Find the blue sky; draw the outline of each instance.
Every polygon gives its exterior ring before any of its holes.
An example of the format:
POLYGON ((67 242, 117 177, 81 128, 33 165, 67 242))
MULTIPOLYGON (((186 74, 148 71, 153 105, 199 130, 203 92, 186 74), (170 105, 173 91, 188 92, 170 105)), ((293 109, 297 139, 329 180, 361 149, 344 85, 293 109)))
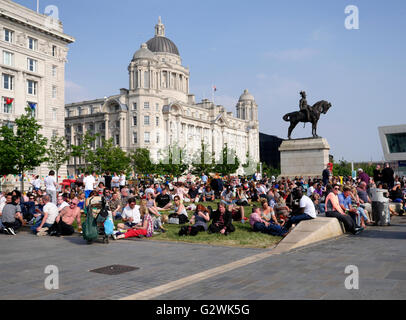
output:
MULTIPOLYGON (((284 1, 256 0, 249 1, 235 0, 200 1, 190 0, 155 0, 145 1, 123 0, 110 1, 104 0, 40 0, 40 12, 48 5, 56 5, 66 33, 76 38, 76 43, 70 45, 69 62, 66 66, 66 103, 117 94, 122 87, 128 88, 128 65, 135 51, 145 42, 154 36, 154 27, 160 15, 166 27, 166 35, 178 46, 184 65, 191 68, 191 92, 196 94, 196 99, 211 98, 211 87, 214 83, 218 89, 215 102, 234 112, 239 97, 246 88, 255 96, 258 105, 261 132, 286 138, 288 126, 282 119, 283 115, 298 108, 301 90, 307 90, 309 105, 321 100, 329 100, 334 107, 319 122, 319 134, 327 139, 336 160, 360 161, 383 160, 377 126, 406 124, 404 95, 406 80, 405 40, 406 22, 406 2, 402 0, 383 1, 369 0, 288 0, 284 1), (343 11, 347 5, 355 5, 359 8, 360 30, 347 30, 344 26, 346 15, 343 11)), ((311 127, 300 125, 294 133, 293 137, 306 137, 311 135, 311 127)), ((36 9, 36 0, 19 0, 18 3, 36 9)))

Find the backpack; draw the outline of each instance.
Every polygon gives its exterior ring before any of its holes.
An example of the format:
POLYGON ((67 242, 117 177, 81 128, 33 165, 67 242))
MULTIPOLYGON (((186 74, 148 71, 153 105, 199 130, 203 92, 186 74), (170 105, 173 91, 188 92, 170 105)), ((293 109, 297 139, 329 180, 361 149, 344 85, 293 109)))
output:
POLYGON ((82 225, 83 238, 89 242, 98 238, 98 233, 97 224, 91 212, 90 211, 87 215, 85 222, 82 225))

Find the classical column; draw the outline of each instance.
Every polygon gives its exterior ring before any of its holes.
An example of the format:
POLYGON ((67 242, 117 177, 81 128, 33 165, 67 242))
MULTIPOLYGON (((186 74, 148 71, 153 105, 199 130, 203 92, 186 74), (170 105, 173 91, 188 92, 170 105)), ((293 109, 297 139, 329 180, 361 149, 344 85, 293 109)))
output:
POLYGON ((104 117, 105 125, 105 140, 109 140, 109 116, 107 113, 104 117))
POLYGON ((125 116, 121 113, 119 118, 120 124, 120 137, 119 141, 121 149, 122 148, 126 148, 124 136, 126 131, 125 130, 125 116))

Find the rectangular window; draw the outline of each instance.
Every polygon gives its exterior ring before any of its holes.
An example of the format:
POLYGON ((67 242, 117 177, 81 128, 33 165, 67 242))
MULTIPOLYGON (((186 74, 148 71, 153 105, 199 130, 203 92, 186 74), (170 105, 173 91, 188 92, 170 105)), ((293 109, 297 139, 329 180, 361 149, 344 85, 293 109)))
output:
POLYGON ((396 153, 406 153, 406 135, 405 131, 400 133, 396 133, 386 134, 387 143, 388 145, 389 151, 391 154, 396 153))
POLYGON ((57 88, 58 87, 54 86, 52 88, 52 98, 57 98, 57 88))
POLYGON ((55 57, 56 56, 57 48, 54 44, 52 47, 52 56, 55 57))
POLYGON ((37 72, 37 62, 36 60, 31 58, 27 58, 27 69, 32 72, 37 72))
POLYGON ((159 112, 159 104, 157 102, 156 107, 156 112, 159 112))
POLYGON ((118 128, 119 130, 120 126, 120 121, 116 121, 116 128, 118 128))
POLYGON ((144 116, 144 125, 150 125, 150 117, 148 116, 144 116))
POLYGON ((14 57, 13 53, 7 52, 8 51, 3 51, 3 64, 10 66, 13 66, 14 61, 14 57))
POLYGON ((150 143, 150 133, 149 132, 145 132, 144 135, 144 142, 146 143, 150 143))
POLYGON ((4 38, 6 42, 13 43, 13 40, 14 32, 8 29, 4 29, 5 33, 5 38, 4 38))
POLYGON ((93 115, 94 111, 94 109, 93 105, 90 105, 89 108, 89 114, 92 115, 93 115))
POLYGON ((157 144, 161 143, 160 142, 160 136, 159 132, 157 132, 156 141, 157 144))
POLYGON ((134 132, 133 135, 133 143, 136 144, 138 143, 137 134, 137 132, 134 132))
POLYGON ((133 110, 136 111, 137 109, 137 103, 133 103, 133 110))
POLYGON ((2 77, 3 79, 3 89, 12 90, 13 90, 14 78, 13 76, 5 74, 4 73, 2 77))
POLYGON ((56 108, 52 108, 52 120, 55 121, 57 120, 57 109, 56 108))
POLYGON ((54 137, 58 136, 58 130, 52 130, 52 137, 54 137))
POLYGON ((150 107, 149 102, 144 102, 144 109, 148 109, 149 111, 150 107))
POLYGON ((57 76, 57 66, 53 66, 52 69, 52 76, 55 77, 57 76))
POLYGON ((120 135, 116 135, 115 138, 115 144, 118 145, 120 144, 120 135))
POLYGON ((77 111, 78 109, 78 116, 81 116, 82 114, 82 108, 80 107, 78 107, 77 111))
POLYGON ((159 117, 156 117, 156 126, 158 127, 160 122, 159 119, 159 117))
POLYGON ((30 80, 27 80, 28 88, 28 94, 31 95, 37 95, 37 87, 38 83, 34 81, 30 80))
POLYGON ((137 116, 134 116, 133 119, 133 125, 136 126, 137 126, 137 116))
POLYGON ((38 47, 38 40, 31 37, 28 37, 28 48, 32 50, 37 51, 38 47))

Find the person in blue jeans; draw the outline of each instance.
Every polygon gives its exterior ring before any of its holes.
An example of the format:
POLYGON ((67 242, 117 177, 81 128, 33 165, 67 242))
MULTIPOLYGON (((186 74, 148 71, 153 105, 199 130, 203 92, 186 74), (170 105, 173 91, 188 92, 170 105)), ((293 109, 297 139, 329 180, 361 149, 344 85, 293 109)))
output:
POLYGON ((261 212, 259 208, 255 206, 252 210, 252 213, 249 220, 252 228, 254 232, 259 232, 269 234, 275 236, 280 236, 284 237, 288 234, 288 230, 283 227, 282 227, 271 222, 264 221, 261 217, 261 212))
POLYGON ((288 231, 292 226, 294 224, 296 225, 302 221, 314 219, 318 216, 317 215, 316 210, 313 202, 308 196, 303 194, 303 192, 302 188, 296 188, 293 193, 295 198, 300 200, 299 205, 300 209, 299 210, 295 212, 295 214, 290 217, 285 226, 285 227, 288 231))

